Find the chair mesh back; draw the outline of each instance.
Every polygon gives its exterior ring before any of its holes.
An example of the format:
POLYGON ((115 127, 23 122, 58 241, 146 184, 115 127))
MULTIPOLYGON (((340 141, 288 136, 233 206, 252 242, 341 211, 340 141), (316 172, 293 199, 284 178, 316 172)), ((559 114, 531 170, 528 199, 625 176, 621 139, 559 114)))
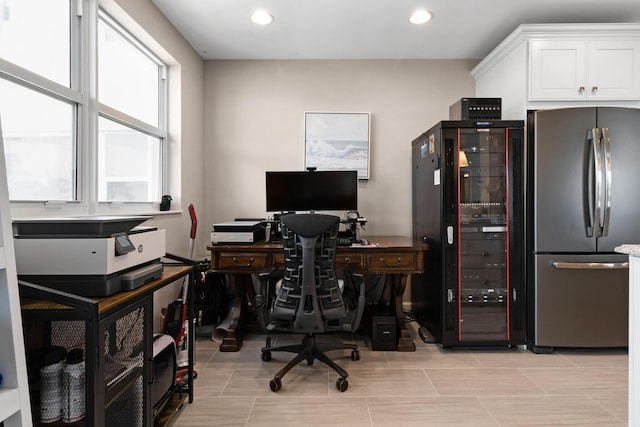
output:
POLYGON ((322 332, 331 328, 336 322, 346 317, 345 308, 335 271, 335 259, 339 222, 339 218, 334 216, 313 214, 297 214, 294 222, 287 221, 286 217, 282 217, 282 231, 285 260, 284 276, 276 297, 271 315, 272 320, 282 325, 290 322, 290 327, 279 328, 308 333, 322 332), (303 259, 305 254, 314 257, 305 264, 312 267, 313 275, 303 275, 305 263, 303 259), (318 227, 319 222, 324 222, 328 227, 319 234, 312 237, 308 231, 314 228, 317 230, 324 227, 318 227), (310 282, 306 289, 303 280, 306 276, 310 282), (302 228, 302 234, 297 233, 291 228, 302 228), (305 245, 312 250, 304 251, 305 245))

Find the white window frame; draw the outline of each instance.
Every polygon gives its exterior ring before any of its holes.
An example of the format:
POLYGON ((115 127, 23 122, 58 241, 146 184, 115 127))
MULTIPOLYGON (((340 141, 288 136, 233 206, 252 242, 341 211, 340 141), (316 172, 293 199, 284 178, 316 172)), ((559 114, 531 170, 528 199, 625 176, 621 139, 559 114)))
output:
MULTIPOLYGON (((158 112, 158 127, 152 126, 125 113, 98 102, 98 116, 111 120, 140 132, 147 134, 160 139, 161 149, 161 170, 162 176, 160 197, 168 186, 168 181, 167 177, 168 171, 168 138, 167 125, 168 121, 167 112, 167 72, 168 66, 159 59, 151 50, 138 40, 104 10, 100 9, 98 18, 122 36, 144 54, 159 67, 158 92, 159 111, 158 112)), ((114 205, 118 206, 122 204, 147 205, 150 203, 134 202, 110 202, 98 201, 101 206, 110 205, 114 205)), ((95 201, 98 198, 96 185, 95 201)))
POLYGON ((76 173, 75 178, 75 201, 11 201, 12 217, 22 217, 52 215, 116 214, 136 214, 156 212, 160 201, 146 202, 98 202, 98 178, 97 174, 98 156, 97 144, 98 138, 98 119, 99 115, 161 139, 161 166, 162 173, 161 194, 167 193, 170 183, 168 154, 169 148, 168 127, 168 73, 169 65, 161 61, 151 48, 132 36, 124 24, 100 9, 101 0, 70 0, 71 50, 71 69, 70 88, 47 79, 35 73, 0 58, 0 77, 26 86, 41 93, 71 102, 76 105, 75 126, 76 173), (97 34, 99 17, 116 26, 119 32, 125 31, 127 38, 157 63, 162 65, 159 81, 159 98, 160 108, 157 128, 98 102, 97 95, 97 34))

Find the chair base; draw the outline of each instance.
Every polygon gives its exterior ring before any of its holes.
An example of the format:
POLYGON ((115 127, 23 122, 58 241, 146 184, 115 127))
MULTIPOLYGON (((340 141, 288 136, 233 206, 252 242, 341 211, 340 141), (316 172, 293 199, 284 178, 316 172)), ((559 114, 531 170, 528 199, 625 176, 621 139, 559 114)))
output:
POLYGON ((311 334, 307 334, 302 340, 300 344, 271 347, 271 336, 266 339, 266 346, 261 349, 261 357, 263 361, 267 361, 271 360, 271 352, 276 351, 283 351, 292 353, 296 353, 296 356, 274 376, 274 379, 270 381, 270 387, 272 391, 276 392, 282 387, 282 379, 287 372, 305 359, 308 365, 312 365, 315 360, 321 361, 338 373, 340 377, 336 382, 336 387, 341 391, 346 391, 348 384, 347 380, 348 374, 345 370, 325 355, 325 352, 342 349, 351 349, 351 359, 355 361, 360 360, 360 354, 357 345, 353 344, 333 343, 317 343, 315 335, 311 334))

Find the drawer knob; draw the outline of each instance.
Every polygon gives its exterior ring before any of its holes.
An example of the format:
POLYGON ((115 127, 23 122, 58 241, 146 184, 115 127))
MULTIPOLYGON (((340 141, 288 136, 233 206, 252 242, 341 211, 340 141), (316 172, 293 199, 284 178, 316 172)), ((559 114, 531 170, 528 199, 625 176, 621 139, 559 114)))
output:
POLYGON ((241 263, 239 262, 237 257, 233 257, 232 260, 236 266, 241 267, 251 267, 251 266, 255 260, 253 257, 249 258, 248 263, 241 263))
POLYGON ((391 264, 387 263, 386 259, 384 257, 380 257, 380 262, 384 265, 388 267, 395 267, 400 266, 401 262, 401 258, 399 257, 397 258, 395 263, 391 264))
POLYGON ((344 260, 344 263, 350 264, 351 262, 351 260, 349 256, 345 256, 347 257, 344 257, 343 262, 344 260))

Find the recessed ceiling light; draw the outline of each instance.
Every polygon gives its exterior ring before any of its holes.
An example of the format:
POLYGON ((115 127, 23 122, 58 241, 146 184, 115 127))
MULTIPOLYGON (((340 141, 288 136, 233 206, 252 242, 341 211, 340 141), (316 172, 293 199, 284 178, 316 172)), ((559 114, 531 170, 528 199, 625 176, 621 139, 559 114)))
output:
POLYGON ((254 12, 250 17, 251 21, 257 24, 261 25, 265 25, 269 24, 273 22, 274 18, 271 14, 265 11, 261 10, 254 12))
POLYGON ((432 13, 424 10, 419 10, 417 11, 416 11, 410 16, 409 21, 413 24, 423 24, 430 21, 432 17, 432 13))

